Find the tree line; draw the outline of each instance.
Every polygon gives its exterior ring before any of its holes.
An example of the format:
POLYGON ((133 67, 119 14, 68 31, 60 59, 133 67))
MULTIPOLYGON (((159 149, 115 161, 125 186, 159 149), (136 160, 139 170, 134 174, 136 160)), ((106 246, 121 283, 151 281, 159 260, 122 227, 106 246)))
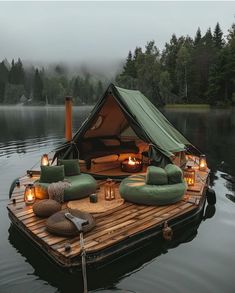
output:
MULTIPOLYGON (((209 28, 203 36, 199 27, 193 39, 190 35, 178 37, 174 33, 161 52, 153 41, 148 42, 144 49, 137 47, 133 52, 129 52, 120 74, 115 77, 115 83, 122 87, 130 89, 138 89, 142 92, 156 105, 160 105, 180 103, 201 103, 219 106, 235 104, 235 24, 233 24, 225 36, 221 29, 218 22, 213 31, 209 28)), ((12 60, 10 65, 6 59, 0 63, 0 103, 13 104, 20 103, 37 105, 52 104, 60 104, 64 102, 64 96, 73 95, 75 104, 94 104, 103 93, 107 85, 106 81, 95 78, 88 73, 81 75, 69 75, 65 67, 57 65, 50 71, 33 67, 27 67, 23 65, 21 60, 12 60)))
POLYGON ((137 47, 133 52, 129 51, 127 58, 122 71, 116 78, 116 83, 122 87, 132 89, 138 89, 142 92, 156 105, 163 105, 171 103, 201 103, 215 105, 219 106, 235 104, 235 25, 234 23, 228 31, 228 33, 225 37, 218 22, 213 31, 209 28, 203 36, 199 27, 194 38, 187 36, 181 36, 178 38, 174 33, 161 52, 156 46, 154 41, 148 42, 144 49, 137 47))
POLYGON ((85 104, 94 104, 103 93, 104 89, 104 82, 98 79, 93 77, 88 73, 81 75, 77 75, 70 77, 65 67, 58 65, 54 66, 53 70, 48 71, 43 68, 41 69, 32 67, 24 67, 21 59, 16 60, 12 60, 11 64, 5 59, 0 64, 0 104, 16 104, 21 103, 27 105, 31 105, 60 104, 64 103, 64 98, 67 94, 73 96, 74 103, 78 105, 85 104))

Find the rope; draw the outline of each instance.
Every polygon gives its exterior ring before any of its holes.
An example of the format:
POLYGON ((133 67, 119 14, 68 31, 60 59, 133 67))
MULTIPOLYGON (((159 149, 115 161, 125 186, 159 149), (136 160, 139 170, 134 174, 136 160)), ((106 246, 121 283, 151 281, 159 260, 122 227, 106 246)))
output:
POLYGON ((87 280, 86 263, 86 253, 85 249, 84 244, 83 232, 81 230, 80 235, 80 242, 81 250, 82 266, 83 283, 83 285, 84 291, 82 292, 87 293, 88 291, 87 284, 87 280))

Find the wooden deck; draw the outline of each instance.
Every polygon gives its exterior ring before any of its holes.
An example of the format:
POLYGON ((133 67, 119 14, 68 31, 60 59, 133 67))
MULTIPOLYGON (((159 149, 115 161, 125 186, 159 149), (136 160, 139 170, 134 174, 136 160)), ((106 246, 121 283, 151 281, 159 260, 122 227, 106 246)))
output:
MULTIPOLYGON (((197 182, 194 187, 189 189, 182 200, 176 204, 163 206, 148 206, 132 204, 127 202, 118 207, 103 213, 93 214, 96 224, 94 229, 84 234, 86 252, 88 261, 92 262, 92 258, 88 256, 95 256, 97 261, 108 256, 104 252, 119 245, 119 250, 122 243, 124 247, 127 241, 130 243, 132 239, 136 239, 136 236, 140 235, 151 229, 159 227, 166 221, 170 221, 178 218, 185 214, 198 210, 202 204, 204 198, 203 194, 207 180, 209 172, 201 172, 197 171, 197 182)), ((47 232, 45 225, 46 220, 38 217, 34 214, 31 206, 26 206, 23 199, 24 185, 35 181, 38 177, 29 178, 28 176, 20 178, 20 187, 15 187, 12 197, 8 206, 9 215, 13 223, 30 238, 49 256, 60 265, 68 267, 72 266, 79 265, 80 261, 80 256, 81 251, 79 243, 79 236, 71 238, 55 236, 47 232), (66 251, 64 247, 70 245, 70 251, 66 251)), ((63 204, 63 208, 66 208, 66 204, 63 204)))

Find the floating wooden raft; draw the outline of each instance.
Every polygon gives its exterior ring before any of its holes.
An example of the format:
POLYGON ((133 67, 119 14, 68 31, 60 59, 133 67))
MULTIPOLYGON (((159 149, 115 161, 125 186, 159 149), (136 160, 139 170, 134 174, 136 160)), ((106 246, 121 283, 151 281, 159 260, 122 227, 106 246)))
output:
MULTIPOLYGON (((140 245, 140 243, 152 237, 161 231, 162 225, 167 220, 170 226, 173 222, 175 223, 184 217, 197 213, 202 207, 205 201, 205 189, 207 182, 209 172, 201 172, 197 171, 197 182, 194 187, 187 191, 183 199, 179 202, 175 204, 162 206, 152 206, 138 205, 127 202, 118 207, 103 213, 93 215, 96 221, 96 227, 92 230, 84 234, 86 254, 87 254, 87 263, 92 264, 100 262, 114 256, 118 253, 122 253, 135 245, 140 245)), ((7 207, 12 222, 52 259, 63 267, 80 266, 80 255, 81 251, 79 243, 79 236, 70 238, 55 236, 46 231, 45 220, 38 217, 34 214, 31 206, 26 206, 24 202, 24 184, 32 183, 39 177, 30 178, 27 176, 20 178, 20 187, 15 187, 11 200, 7 207), (65 247, 69 245, 71 249, 67 252, 65 247)), ((63 204, 63 208, 66 208, 66 204, 63 204)))

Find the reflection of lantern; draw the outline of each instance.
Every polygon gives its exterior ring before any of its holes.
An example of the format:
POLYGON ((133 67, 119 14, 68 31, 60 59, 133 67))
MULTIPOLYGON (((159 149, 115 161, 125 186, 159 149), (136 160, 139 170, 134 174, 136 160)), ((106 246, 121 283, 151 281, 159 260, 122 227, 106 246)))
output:
POLYGON ((114 183, 112 179, 107 179, 105 184, 104 186, 105 200, 111 200, 115 199, 115 181, 114 183))
POLYGON ((193 186, 195 183, 195 170, 190 166, 188 166, 188 168, 184 170, 184 178, 188 185, 189 186, 193 186))
POLYGON ((26 186, 24 194, 24 200, 26 205, 30 205, 34 203, 36 198, 35 193, 35 188, 33 184, 30 184, 26 185, 26 186))
POLYGON ((199 170, 202 171, 206 171, 207 170, 207 166, 206 157, 205 155, 201 155, 199 159, 199 170))
POLYGON ((49 161, 48 154, 43 154, 41 158, 41 166, 48 166, 49 165, 49 161))
POLYGON ((122 171, 132 173, 138 172, 142 170, 143 165, 142 160, 141 160, 137 158, 128 157, 130 158, 126 159, 122 162, 122 163, 121 167, 122 171))

